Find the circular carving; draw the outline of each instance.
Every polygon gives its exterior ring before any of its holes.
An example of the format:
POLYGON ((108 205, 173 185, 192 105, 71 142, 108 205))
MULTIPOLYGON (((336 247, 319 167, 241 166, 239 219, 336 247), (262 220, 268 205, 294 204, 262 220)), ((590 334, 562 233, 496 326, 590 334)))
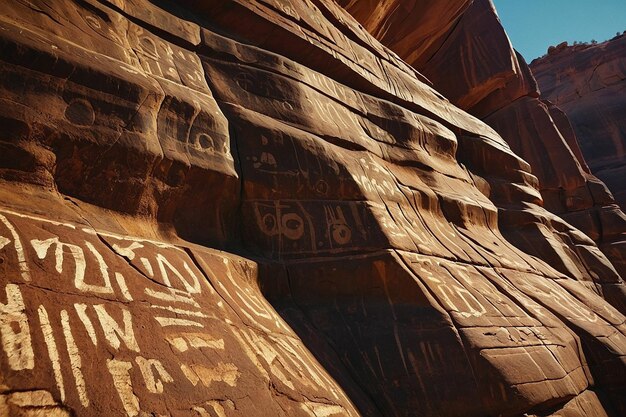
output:
POLYGON ((90 126, 94 124, 95 120, 95 112, 90 102, 84 99, 73 99, 68 105, 65 111, 65 118, 72 123, 76 125, 83 126, 90 126))
POLYGON ((323 195, 326 195, 329 189, 329 187, 325 180, 320 180, 316 183, 315 188, 315 189, 319 194, 323 195))
POLYGON ((351 238, 351 230, 346 225, 340 224, 332 225, 332 235, 333 239, 337 244, 344 245, 350 242, 351 238))
POLYGON ((276 217, 272 214, 267 214, 263 215, 262 222, 262 227, 264 232, 269 235, 273 235, 277 233, 278 231, 278 226, 276 221, 276 217))
POLYGON ((302 218, 298 215, 294 213, 290 213, 282 216, 282 231, 283 235, 289 239, 294 240, 298 240, 303 236, 304 232, 304 224, 302 218))

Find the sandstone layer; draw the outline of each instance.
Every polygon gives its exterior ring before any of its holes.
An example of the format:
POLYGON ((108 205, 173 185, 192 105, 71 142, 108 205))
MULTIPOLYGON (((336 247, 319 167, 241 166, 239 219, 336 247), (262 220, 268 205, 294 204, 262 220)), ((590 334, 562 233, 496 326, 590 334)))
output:
POLYGON ((584 155, 593 173, 606 183, 622 209, 626 209, 626 116, 626 35, 620 35, 613 39, 599 44, 568 46, 564 44, 552 49, 549 54, 532 62, 531 67, 544 96, 553 102, 565 112, 571 121, 584 155))
MULTIPOLYGON (((593 240, 545 208, 532 169, 494 129, 449 102, 417 71, 384 46, 332 0, 155 1, 139 0, 13 0, 0 3, 0 104, 2 158, 0 168, 0 336, 0 412, 6 415, 145 416, 519 416, 523 415, 614 416, 624 415, 626 335, 624 282, 593 240)), ((428 22, 451 22, 469 5, 437 11, 428 22)))
MULTIPOLYGON (((388 19, 404 26, 397 31, 409 31, 408 38, 419 38, 427 33, 437 33, 438 50, 424 59, 416 59, 410 51, 400 48, 386 36, 379 36, 380 40, 410 62, 431 81, 433 85, 456 105, 484 121, 496 130, 515 152, 531 165, 533 174, 540 180, 538 186, 546 209, 559 216, 594 240, 604 252, 622 276, 626 275, 626 216, 616 205, 613 197, 603 182, 591 174, 576 140, 576 136, 568 119, 560 109, 540 96, 536 81, 524 59, 513 49, 490 0, 475 0, 459 14, 451 11, 437 22, 441 22, 438 31, 431 27, 413 26, 407 21, 398 20, 404 14, 401 8, 384 8, 389 11, 388 19)), ((545 257, 545 250, 524 238, 510 237, 525 251, 545 257)), ((551 264, 564 273, 572 273, 571 268, 559 261, 562 255, 555 252, 551 264)), ((363 14, 364 2, 357 8, 355 3, 346 3, 347 8, 358 18, 363 14)), ((427 15, 432 7, 428 1, 417 1, 420 12, 427 15)), ((369 20, 363 20, 369 30, 376 30, 369 20)), ((395 3, 390 1, 381 4, 395 3)))

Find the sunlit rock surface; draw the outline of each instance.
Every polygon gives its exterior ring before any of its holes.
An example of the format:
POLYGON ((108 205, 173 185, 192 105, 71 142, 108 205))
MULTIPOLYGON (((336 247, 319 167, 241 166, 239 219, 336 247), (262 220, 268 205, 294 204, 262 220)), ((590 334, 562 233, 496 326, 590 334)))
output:
MULTIPOLYGON (((537 177, 494 129, 449 102, 416 70, 382 45, 336 3, 324 0, 258 1, 251 0, 158 2, 77 0, 8 1, 0 4, 1 79, 0 252, 1 412, 5 415, 148 416, 518 416, 523 415, 618 416, 624 413, 624 282, 592 239, 544 208, 537 177)), ((443 47, 439 37, 458 17, 471 11, 465 1, 446 9, 432 1, 430 54, 443 47)))
POLYGON ((595 45, 561 46, 550 51, 548 55, 534 61, 531 66, 544 96, 552 101, 565 112, 571 121, 586 159, 593 172, 608 185, 622 209, 626 208, 626 126, 624 114, 626 107, 626 98, 624 93, 626 86, 626 36, 622 35, 609 41, 595 45))
MULTIPOLYGON (((408 31, 407 37, 418 38, 428 32, 436 32, 441 40, 437 52, 426 60, 417 60, 409 53, 401 48, 396 49, 400 56, 413 62, 415 67, 429 79, 435 87, 455 104, 483 120, 496 130, 515 152, 531 165, 531 171, 536 176, 545 208, 557 215, 593 239, 607 256, 619 274, 626 275, 626 216, 616 205, 612 196, 604 184, 590 173, 576 140, 576 136, 567 118, 560 109, 540 97, 536 82, 523 58, 513 50, 490 0, 476 0, 463 10, 460 17, 450 11, 431 25, 440 22, 439 31, 412 24, 406 20, 399 20, 399 32, 408 31)), ((516 227, 507 231, 507 223, 502 221, 507 214, 501 216, 500 227, 524 251, 547 260, 561 272, 571 274, 581 267, 572 267, 560 251, 536 244, 535 237, 543 222, 536 215, 532 225, 522 230, 516 227)), ((365 3, 347 3, 348 10, 358 18, 364 14, 365 3)), ((413 7, 424 14, 436 9, 427 1, 417 1, 413 7)), ((584 259, 588 250, 574 240, 568 247, 584 259)), ((400 7, 388 9, 388 20, 392 21, 405 15, 400 7)), ((605 269, 604 265, 586 265, 587 273, 605 275, 596 268, 605 269)), ((506 201, 499 205, 510 214, 509 196, 506 201)), ((382 35, 379 40, 393 48, 395 44, 382 35)), ((371 25, 370 21, 363 19, 364 25, 371 25)), ((563 228, 572 230, 570 226, 558 226, 563 228)), ((528 207, 521 211, 528 213, 528 207)), ((616 298, 623 299, 623 294, 616 298)))

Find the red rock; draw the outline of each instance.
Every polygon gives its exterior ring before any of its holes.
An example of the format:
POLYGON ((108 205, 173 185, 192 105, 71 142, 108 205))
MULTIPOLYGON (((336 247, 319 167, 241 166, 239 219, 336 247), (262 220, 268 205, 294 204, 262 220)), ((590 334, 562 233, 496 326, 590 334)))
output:
MULTIPOLYGON (((176 6, 142 1, 42 1, 35 3, 7 2, 0 4, 0 95, 4 150, 0 174, 0 309, 2 413, 52 412, 62 415, 290 416, 470 416, 568 413, 573 416, 615 414, 621 412, 626 341, 623 312, 624 283, 591 239, 545 209, 531 168, 493 128, 450 103, 417 72, 380 43, 332 1, 180 1, 176 6)), ((467 5, 460 4, 454 13, 440 12, 444 27, 467 5)), ((606 222, 620 222, 618 211, 609 211, 606 222)))
POLYGON ((594 174, 607 184, 621 208, 626 208, 626 186, 623 180, 626 174, 625 134, 626 126, 623 115, 626 104, 623 93, 626 70, 626 36, 622 35, 609 41, 594 45, 579 45, 562 48, 532 62, 531 67, 540 84, 543 95, 562 109, 568 116, 571 121, 586 159, 594 174))
MULTIPOLYGON (((521 200, 540 204, 562 217, 588 235, 607 253, 619 273, 626 274, 625 254, 618 253, 623 244, 611 245, 626 240, 626 223, 612 222, 604 227, 601 223, 604 211, 612 212, 615 202, 604 185, 591 175, 578 146, 570 123, 558 108, 540 99, 536 82, 522 57, 513 50, 491 2, 487 0, 476 0, 464 11, 453 26, 445 24, 453 15, 448 15, 442 19, 441 30, 445 39, 437 51, 425 61, 414 60, 412 56, 403 50, 397 50, 401 57, 409 59, 456 105, 481 118, 497 130, 515 152, 528 162, 539 181, 538 187, 545 202, 521 197, 519 191, 529 187, 503 190, 501 181, 486 178, 492 184, 490 199, 510 212, 510 203, 521 200)), ((400 31, 410 30, 412 38, 422 36, 425 29, 404 23, 400 31)), ((512 237, 524 250, 541 257, 534 243, 524 244, 512 237)), ((358 18, 363 11, 352 4, 350 9, 358 18)), ((514 226, 500 223, 503 229, 519 233, 514 226)), ((563 263, 557 261, 561 272, 572 273, 563 263)), ((521 241, 533 242, 535 238, 529 236, 521 241)), ((574 253, 577 246, 567 244, 574 253)), ((573 258, 566 263, 578 264, 573 258)), ((428 2, 417 2, 427 8, 428 2)), ((389 14, 391 20, 398 12, 389 14)), ((386 38, 381 36, 380 41, 387 42, 386 38)), ((560 252, 558 244, 553 250, 560 252)), ((551 222, 543 219, 540 223, 551 222)), ((600 260, 598 265, 606 264, 600 260)), ((387 45, 393 48, 393 43, 387 45)))

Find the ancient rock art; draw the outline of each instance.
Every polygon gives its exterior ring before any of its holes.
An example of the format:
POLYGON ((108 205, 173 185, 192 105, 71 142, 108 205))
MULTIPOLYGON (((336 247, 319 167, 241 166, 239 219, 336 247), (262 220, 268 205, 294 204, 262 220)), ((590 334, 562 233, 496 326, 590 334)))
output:
MULTIPOLYGON (((475 11, 472 2, 414 2, 409 15, 424 16, 426 33, 409 33, 384 14, 402 4, 386 0, 362 27, 349 13, 366 17, 370 2, 311 0, 145 1, 10 0, 0 4, 0 336, 0 415, 148 416, 251 417, 419 416, 624 415, 624 284, 606 247, 565 222, 514 142, 444 98, 415 68, 419 62, 439 63, 458 37, 446 35, 475 11), (379 42, 376 36, 393 41, 403 59, 379 42), (417 43, 420 48, 411 58, 403 55, 417 43)), ((568 170, 567 201, 584 208, 570 191, 589 183, 587 177, 568 170)), ((511 98, 512 87, 480 101, 469 95, 463 103, 498 105, 511 98)), ((491 19, 489 7, 477 17, 491 19)), ((497 131, 516 129, 505 123, 497 131)))
MULTIPOLYGON (((344 413, 356 415, 345 395, 253 285, 256 264, 232 256, 226 257, 202 250, 192 252, 174 245, 97 232, 79 225, 48 222, 45 218, 4 213, 5 220, 16 230, 27 231, 21 237, 31 244, 22 253, 33 280, 11 282, 10 276, 3 276, 4 298, 1 308, 1 327, 3 360, 8 366, 2 377, 21 386, 33 375, 42 384, 49 383, 52 396, 81 415, 100 415, 105 410, 122 415, 169 414, 166 396, 184 392, 188 400, 177 405, 192 415, 194 407, 212 395, 220 399, 230 391, 235 399, 242 383, 247 393, 260 390, 259 398, 271 399, 274 394, 265 386, 254 387, 256 378, 263 377, 268 383, 281 384, 296 397, 306 391, 327 397, 344 413), (105 287, 93 283, 115 274, 125 278, 114 281, 108 279, 105 287), (115 397, 102 403, 102 392, 115 391, 115 397), (51 293, 62 295, 60 299, 50 298, 51 293), (49 279, 51 273, 59 274, 53 281, 49 279)), ((290 400, 292 408, 304 416, 311 411, 307 401, 290 400)), ((17 251, 14 246, 6 245, 3 250, 17 251)), ((280 409, 279 402, 269 401, 280 409)))

